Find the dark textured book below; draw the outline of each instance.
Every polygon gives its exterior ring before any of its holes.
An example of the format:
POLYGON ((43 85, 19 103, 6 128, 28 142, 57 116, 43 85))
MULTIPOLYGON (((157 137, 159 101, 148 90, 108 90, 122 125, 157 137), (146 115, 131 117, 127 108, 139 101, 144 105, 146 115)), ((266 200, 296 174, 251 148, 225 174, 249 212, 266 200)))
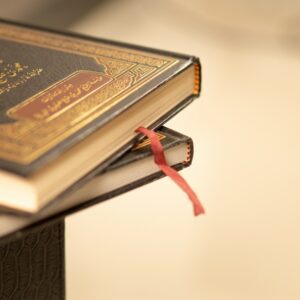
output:
POLYGON ((64 220, 59 220, 53 223, 46 224, 32 228, 22 235, 12 237, 7 240, 0 241, 0 268, 1 272, 0 281, 0 299, 5 300, 20 299, 24 300, 43 299, 65 300, 65 245, 64 224, 64 220))
MULTIPOLYGON (((48 222, 65 216, 84 208, 114 197, 118 195, 158 179, 164 176, 154 162, 149 139, 144 139, 133 147, 133 148, 111 165, 105 169, 102 173, 96 176, 82 187, 74 191, 62 199, 56 200, 36 214, 25 216, 4 213, 0 214, 0 237, 6 236, 31 225, 48 222)), ((193 156, 193 143, 191 138, 163 126, 159 131, 156 132, 164 148, 166 157, 169 164, 178 170, 186 167, 191 164, 193 156)))
POLYGON ((88 37, 72 33, 64 33, 37 28, 0 20, 0 206, 30 213, 36 212, 52 200, 63 197, 72 190, 75 183, 78 188, 126 152, 141 136, 134 131, 137 127, 157 128, 192 101, 200 93, 200 61, 195 57, 88 37))

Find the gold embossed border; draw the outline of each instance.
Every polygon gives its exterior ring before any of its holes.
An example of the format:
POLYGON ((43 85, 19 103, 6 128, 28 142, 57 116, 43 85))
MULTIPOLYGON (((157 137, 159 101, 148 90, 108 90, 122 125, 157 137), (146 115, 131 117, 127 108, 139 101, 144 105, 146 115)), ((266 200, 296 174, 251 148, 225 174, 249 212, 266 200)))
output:
MULTIPOLYGON (((144 139, 135 145, 131 150, 131 151, 135 151, 148 146, 152 143, 151 142, 149 138, 144 138, 144 139)), ((160 131, 156 131, 155 133, 157 137, 159 140, 160 141, 166 138, 166 136, 161 132, 160 131)))
POLYGON ((5 39, 14 41, 81 55, 91 57, 101 64, 105 67, 105 75, 110 76, 112 81, 99 90, 92 93, 53 120, 45 122, 34 122, 31 120, 21 120, 12 124, 6 124, 0 125, 0 158, 13 161, 22 164, 28 164, 42 155, 62 141, 74 133, 82 128, 146 83, 164 72, 179 61, 175 58, 129 49, 57 34, 0 23, 0 39, 5 39))

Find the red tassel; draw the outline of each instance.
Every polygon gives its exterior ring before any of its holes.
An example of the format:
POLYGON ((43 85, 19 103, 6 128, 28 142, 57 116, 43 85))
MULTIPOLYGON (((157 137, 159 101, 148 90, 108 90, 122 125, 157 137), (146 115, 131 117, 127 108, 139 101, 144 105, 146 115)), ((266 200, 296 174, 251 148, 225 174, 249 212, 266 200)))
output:
POLYGON ((205 213, 205 211, 199 200, 197 196, 185 180, 176 170, 169 166, 166 160, 163 148, 161 143, 154 131, 147 129, 143 127, 140 127, 135 131, 143 134, 148 137, 151 143, 151 147, 154 157, 154 161, 165 175, 170 177, 188 196, 191 201, 193 205, 194 211, 194 215, 197 216, 201 214, 205 213))

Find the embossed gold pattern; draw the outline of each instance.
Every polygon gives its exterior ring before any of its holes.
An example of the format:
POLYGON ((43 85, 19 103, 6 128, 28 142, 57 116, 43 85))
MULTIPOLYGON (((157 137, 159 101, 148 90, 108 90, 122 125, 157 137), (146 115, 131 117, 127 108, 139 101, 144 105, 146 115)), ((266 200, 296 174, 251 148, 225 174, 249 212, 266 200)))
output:
MULTIPOLYGON (((45 120, 27 119, 21 119, 17 116, 18 122, 0 125, 0 158, 26 165, 33 161, 82 128, 124 99, 133 92, 177 63, 179 61, 174 58, 110 45, 36 30, 0 23, 0 40, 4 39, 51 49, 74 53, 79 55, 91 57, 99 64, 105 66, 102 75, 110 79, 100 88, 95 90, 76 101, 53 118, 45 118, 45 120)), ((13 116, 12 112, 16 112, 18 105, 11 109, 9 115, 13 116)), ((41 91, 33 97, 41 96, 45 91, 41 91)), ((53 88, 59 88, 59 82, 53 88)), ((28 102, 32 100, 26 100, 22 103, 28 102)))
MULTIPOLYGON (((139 149, 143 148, 151 144, 151 142, 149 138, 144 138, 144 139, 140 141, 137 145, 133 147, 131 151, 135 151, 139 149)), ((158 138, 160 141, 166 138, 166 136, 160 131, 156 131, 155 133, 158 138)))
POLYGON ((74 105, 92 92, 96 91, 112 80, 111 78, 101 73, 89 71, 78 71, 68 77, 36 95, 8 110, 7 115, 14 119, 20 120, 25 119, 36 121, 48 121, 52 118, 56 117, 60 113, 74 105))
MULTIPOLYGON (((6 93, 8 93, 19 86, 24 84, 29 80, 34 77, 39 76, 43 70, 44 69, 39 68, 29 69, 29 67, 18 62, 16 62, 12 64, 7 64, 3 66, 0 67, 0 95, 6 93)), ((1 66, 4 62, 1 58, 0 62, 1 66)))

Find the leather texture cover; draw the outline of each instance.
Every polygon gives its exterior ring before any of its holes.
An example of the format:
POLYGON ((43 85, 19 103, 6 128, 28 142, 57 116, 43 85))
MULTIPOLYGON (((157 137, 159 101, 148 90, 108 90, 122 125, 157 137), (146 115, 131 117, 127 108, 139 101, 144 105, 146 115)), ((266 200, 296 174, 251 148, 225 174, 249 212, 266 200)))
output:
MULTIPOLYGON (((152 128, 157 127, 184 107, 193 99, 198 96, 200 91, 201 75, 199 60, 194 57, 104 40, 71 33, 63 33, 0 20, 0 168, 27 176, 55 158, 124 111, 163 84, 169 81, 191 65, 195 65, 195 89, 188 99, 182 99, 182 103, 153 124, 152 128)), ((121 147, 120 151, 102 165, 102 169, 133 145, 134 140, 121 147)))
POLYGON ((61 300, 65 299, 65 265, 64 242, 64 220, 58 220, 58 221, 39 226, 33 227, 25 232, 21 235, 0 241, 0 299, 5 300, 40 300, 44 299, 53 300, 61 300))
MULTIPOLYGON (((137 180, 126 185, 92 199, 88 199, 84 202, 63 210, 58 210, 55 208, 57 201, 62 201, 65 199, 56 200, 35 215, 29 216, 17 216, 11 213, 11 218, 16 218, 14 222, 19 222, 21 217, 23 218, 22 225, 16 225, 15 231, 5 237, 3 235, 1 239, 25 232, 31 228, 36 226, 57 220, 91 206, 113 198, 121 194, 157 180, 165 176, 162 172, 159 171, 148 176, 144 176, 137 180), (55 213, 50 212, 55 210, 55 213)), ((186 158, 184 161, 173 166, 177 171, 189 166, 192 162, 194 149, 193 146, 193 142, 191 138, 180 133, 165 127, 162 127, 157 133, 165 150, 176 146, 183 143, 187 145, 186 158)), ((143 139, 124 155, 107 168, 103 173, 110 171, 143 159, 143 158, 152 156, 149 139, 143 139)), ((2 212, 0 215, 0 224, 9 221, 5 218, 10 215, 10 214, 2 212)))

